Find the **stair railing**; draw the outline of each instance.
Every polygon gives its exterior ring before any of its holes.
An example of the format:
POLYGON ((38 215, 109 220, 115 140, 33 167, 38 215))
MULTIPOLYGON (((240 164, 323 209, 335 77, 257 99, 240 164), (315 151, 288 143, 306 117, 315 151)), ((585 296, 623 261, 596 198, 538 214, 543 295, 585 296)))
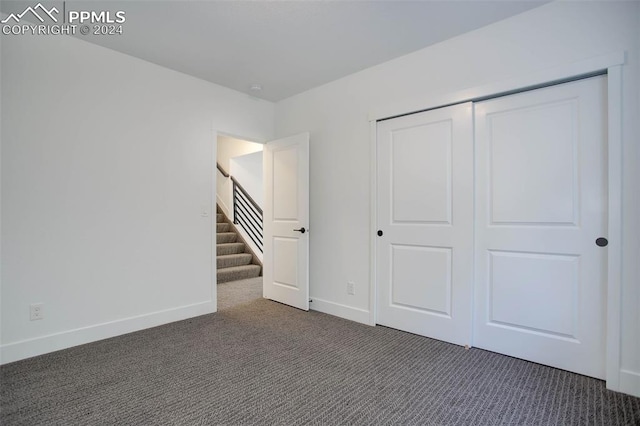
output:
POLYGON ((216 165, 218 170, 223 176, 227 178, 230 177, 229 173, 226 172, 218 162, 216 165))
POLYGON ((263 211, 255 201, 235 178, 228 173, 217 162, 217 168, 223 176, 231 179, 233 186, 233 223, 240 226, 246 233, 260 251, 263 252, 263 211))

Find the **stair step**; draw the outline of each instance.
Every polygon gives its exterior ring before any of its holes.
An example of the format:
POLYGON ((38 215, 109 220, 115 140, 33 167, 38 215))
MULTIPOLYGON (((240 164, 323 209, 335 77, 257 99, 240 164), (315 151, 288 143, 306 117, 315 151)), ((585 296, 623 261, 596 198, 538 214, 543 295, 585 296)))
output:
POLYGON ((253 278, 260 276, 261 271, 261 267, 259 265, 255 265, 251 264, 253 265, 248 265, 232 267, 221 269, 217 271, 217 283, 221 283, 231 281, 235 281, 244 279, 253 278))
POLYGON ((225 223, 225 218, 223 214, 219 213, 216 214, 216 219, 217 223, 225 223))
POLYGON ((227 232, 231 229, 231 225, 228 223, 217 223, 216 226, 216 232, 219 233, 223 232, 227 232))
POLYGON ((252 259, 252 255, 248 253, 241 253, 235 254, 221 256, 217 256, 217 266, 218 270, 231 267, 247 265, 251 264, 252 259))
POLYGON ((226 243, 224 244, 217 244, 216 249, 217 256, 220 256, 233 254, 244 253, 245 249, 244 243, 226 243))
POLYGON ((234 232, 226 232, 222 233, 217 233, 216 238, 217 236, 217 244, 231 243, 236 242, 237 238, 237 234, 234 232))

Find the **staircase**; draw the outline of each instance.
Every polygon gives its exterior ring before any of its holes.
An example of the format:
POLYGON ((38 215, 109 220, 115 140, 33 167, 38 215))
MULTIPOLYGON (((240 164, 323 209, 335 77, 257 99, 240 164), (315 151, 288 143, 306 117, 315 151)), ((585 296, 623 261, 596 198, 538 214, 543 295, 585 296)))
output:
POLYGON ((262 275, 262 266, 259 260, 250 250, 236 230, 234 225, 230 222, 222 212, 219 206, 217 206, 217 222, 216 226, 217 238, 217 283, 220 283, 258 277, 262 275))

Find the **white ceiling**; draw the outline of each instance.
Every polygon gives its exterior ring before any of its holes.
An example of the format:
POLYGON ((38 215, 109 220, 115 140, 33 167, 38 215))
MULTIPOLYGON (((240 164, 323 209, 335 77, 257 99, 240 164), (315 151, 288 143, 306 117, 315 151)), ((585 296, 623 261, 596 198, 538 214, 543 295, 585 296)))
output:
MULTIPOLYGON (((77 37, 148 61, 175 70, 271 101, 277 101, 358 71, 470 31, 541 5, 546 1, 449 1, 134 1, 66 1, 65 10, 122 10, 126 12, 126 21, 123 25, 123 35, 77 37), (263 88, 260 93, 249 92, 251 84, 260 84, 263 88)), ((18 3, 2 2, 2 12, 21 11, 27 5, 35 5, 38 0, 18 3)), ((62 3, 39 0, 46 4, 62 3)))

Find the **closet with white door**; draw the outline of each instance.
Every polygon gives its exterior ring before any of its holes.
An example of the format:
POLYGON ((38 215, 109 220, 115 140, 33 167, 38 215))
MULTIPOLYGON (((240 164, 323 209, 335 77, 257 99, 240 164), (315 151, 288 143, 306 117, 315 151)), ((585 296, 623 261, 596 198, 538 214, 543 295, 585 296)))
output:
POLYGON ((378 324, 461 345, 473 346, 599 378, 605 377, 605 340, 607 203, 606 76, 598 76, 495 98, 450 106, 377 122, 377 159, 376 316, 378 324))

